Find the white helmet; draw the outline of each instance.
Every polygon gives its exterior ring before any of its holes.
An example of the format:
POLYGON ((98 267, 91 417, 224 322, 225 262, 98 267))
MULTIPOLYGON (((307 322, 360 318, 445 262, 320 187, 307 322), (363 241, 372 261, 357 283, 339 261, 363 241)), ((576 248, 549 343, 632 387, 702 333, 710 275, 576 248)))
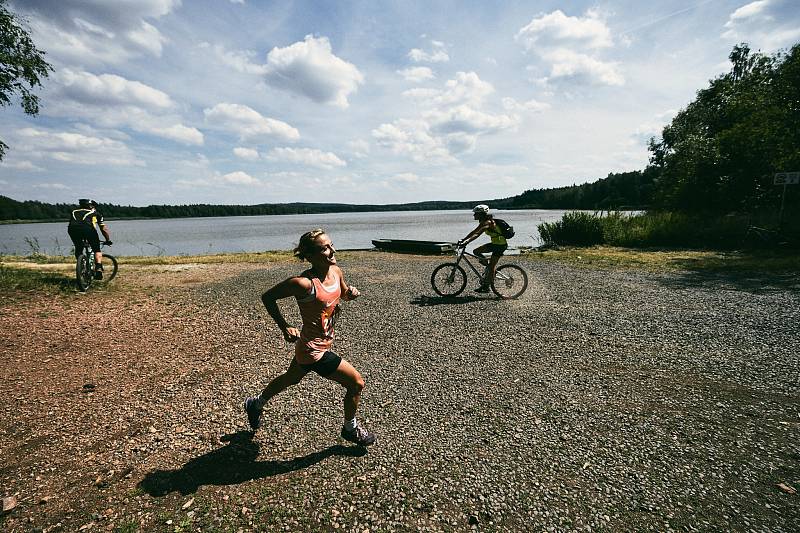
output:
POLYGON ((489 213, 489 209, 488 205, 482 204, 478 205, 473 208, 473 214, 479 214, 486 215, 489 213))

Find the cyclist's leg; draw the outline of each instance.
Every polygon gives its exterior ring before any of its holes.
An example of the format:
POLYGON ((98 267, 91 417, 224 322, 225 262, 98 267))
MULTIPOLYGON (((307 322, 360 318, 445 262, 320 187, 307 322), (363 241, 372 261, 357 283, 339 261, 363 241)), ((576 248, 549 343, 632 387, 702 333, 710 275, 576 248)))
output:
POLYGON ((87 237, 95 256, 95 260, 96 270, 102 270, 102 255, 99 238, 95 230, 93 228, 86 233, 87 237))
POLYGON ((490 242, 485 244, 478 247, 473 250, 473 254, 478 257, 482 264, 486 265, 487 261, 483 254, 485 253, 489 253, 493 250, 490 242))
POLYGON ((507 245, 502 245, 498 244, 496 245, 492 245, 492 255, 489 262, 488 269, 485 281, 486 287, 490 286, 493 281, 495 277, 497 264, 507 248, 507 245))
POLYGON ((78 227, 70 225, 68 228, 68 234, 73 243, 74 247, 74 254, 76 259, 81 255, 83 246, 83 242, 84 234, 78 227))

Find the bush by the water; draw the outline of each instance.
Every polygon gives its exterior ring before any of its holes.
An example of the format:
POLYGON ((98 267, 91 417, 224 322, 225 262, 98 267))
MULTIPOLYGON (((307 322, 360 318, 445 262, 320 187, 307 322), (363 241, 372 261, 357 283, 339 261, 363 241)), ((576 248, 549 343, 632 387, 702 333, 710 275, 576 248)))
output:
MULTIPOLYGON (((559 222, 541 223, 538 227, 544 246, 589 246, 603 244, 624 247, 678 247, 720 249, 783 247, 796 248, 800 242, 800 236, 787 230, 779 231, 775 221, 770 220, 770 214, 759 216, 750 215, 702 216, 670 212, 650 212, 638 214, 630 214, 615 212, 604 214, 581 212, 567 212, 559 222)), ((783 227, 798 227, 798 224, 792 223, 783 227)))

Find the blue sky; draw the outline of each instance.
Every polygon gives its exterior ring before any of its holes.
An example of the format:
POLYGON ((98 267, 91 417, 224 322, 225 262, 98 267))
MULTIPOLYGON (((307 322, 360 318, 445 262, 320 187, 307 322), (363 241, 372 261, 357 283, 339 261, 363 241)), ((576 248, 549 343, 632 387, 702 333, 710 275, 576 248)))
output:
POLYGON ((613 172, 641 169, 648 163, 647 142, 714 77, 728 70, 727 56, 735 43, 748 42, 753 49, 771 53, 800 41, 800 6, 796 0, 639 2, 618 0, 603 2, 526 1, 276 2, 249 0, 12 0, 9 8, 24 16, 36 42, 56 69, 39 92, 41 107, 38 117, 26 116, 17 105, 1 109, 0 137, 11 147, 0 167, 0 193, 15 198, 69 203, 82 196, 124 205, 207 203, 322 202, 385 203, 506 197, 526 190, 593 181, 613 172))

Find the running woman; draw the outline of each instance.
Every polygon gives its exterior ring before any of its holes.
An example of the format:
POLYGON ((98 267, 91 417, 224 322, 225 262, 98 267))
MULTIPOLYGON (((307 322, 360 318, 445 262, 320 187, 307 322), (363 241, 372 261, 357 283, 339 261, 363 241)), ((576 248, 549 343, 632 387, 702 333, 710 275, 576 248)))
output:
POLYGON ((344 424, 341 431, 342 438, 361 446, 372 445, 377 437, 357 422, 356 413, 365 381, 354 367, 331 350, 334 336, 334 325, 340 309, 338 304, 340 300, 348 301, 356 299, 360 294, 356 288, 346 283, 341 269, 337 265, 334 248, 330 239, 322 229, 315 229, 302 235, 293 253, 301 260, 306 260, 311 264, 311 268, 274 286, 261 296, 267 311, 281 330, 286 341, 295 343, 295 354, 287 370, 269 383, 259 396, 247 398, 244 403, 244 409, 253 432, 259 428, 261 414, 266 403, 276 395, 291 386, 298 384, 310 370, 340 384, 347 390, 344 399, 344 424), (277 300, 294 296, 298 304, 303 323, 301 330, 289 325, 280 312, 277 300))

